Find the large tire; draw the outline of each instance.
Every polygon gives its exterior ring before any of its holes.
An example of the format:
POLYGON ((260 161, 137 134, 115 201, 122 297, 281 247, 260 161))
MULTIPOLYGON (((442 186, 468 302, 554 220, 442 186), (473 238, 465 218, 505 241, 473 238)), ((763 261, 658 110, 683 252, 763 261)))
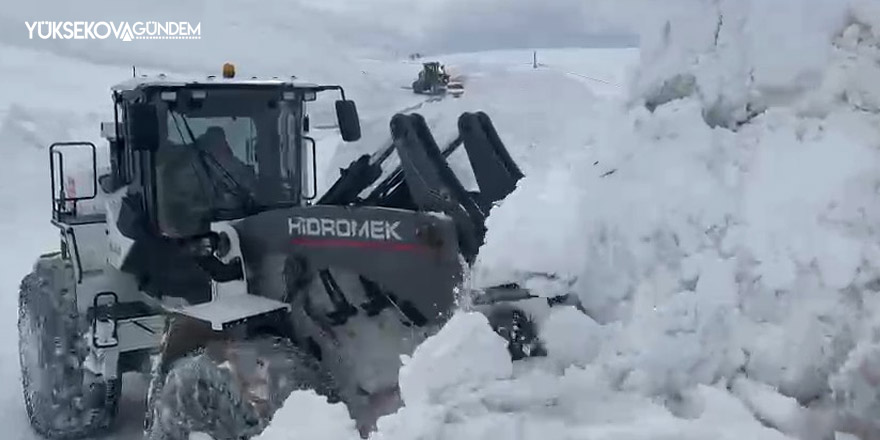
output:
POLYGON ((339 400, 334 382, 320 367, 315 359, 283 338, 266 337, 258 339, 241 341, 213 342, 204 349, 175 361, 155 388, 156 395, 151 397, 151 412, 145 435, 145 440, 187 440, 192 433, 207 433, 215 440, 235 440, 248 439, 261 433, 290 394, 297 389, 312 389, 334 402, 339 400))
POLYGON ((539 337, 537 325, 522 309, 506 304, 496 304, 485 313, 492 329, 508 342, 508 349, 512 360, 516 361, 531 357, 541 357, 547 355, 547 351, 539 337))
POLYGON ((110 428, 116 416, 121 383, 119 379, 106 381, 85 369, 82 364, 89 350, 82 337, 87 326, 77 309, 73 266, 59 254, 43 255, 20 284, 18 329, 19 333, 19 352, 23 392, 27 414, 34 430, 43 437, 56 440, 67 440, 93 436, 103 433, 110 428))

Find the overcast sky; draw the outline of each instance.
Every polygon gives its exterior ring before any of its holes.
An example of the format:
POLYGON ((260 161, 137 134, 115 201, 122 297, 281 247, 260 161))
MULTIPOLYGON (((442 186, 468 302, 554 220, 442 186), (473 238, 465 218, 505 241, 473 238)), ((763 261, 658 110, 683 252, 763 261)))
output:
MULTIPOLYGON (((190 0, 186 2, 171 0, 153 0, 149 2, 122 2, 107 0, 86 0, 75 2, 60 0, 48 0, 37 2, 15 2, 5 6, 0 13, 0 40, 17 44, 29 44, 24 20, 148 20, 201 21, 203 35, 207 38, 223 33, 224 40, 237 35, 244 39, 261 30, 229 26, 241 9, 265 8, 268 26, 276 27, 284 24, 275 17, 284 17, 292 29, 302 29, 304 39, 325 38, 329 34, 332 38, 374 49, 378 48, 399 51, 443 52, 506 48, 610 45, 633 44, 637 39, 628 34, 624 5, 628 0, 369 0, 268 0, 257 2, 238 0, 211 1, 207 0, 190 0)), ((286 42, 276 41, 280 46, 286 42)))

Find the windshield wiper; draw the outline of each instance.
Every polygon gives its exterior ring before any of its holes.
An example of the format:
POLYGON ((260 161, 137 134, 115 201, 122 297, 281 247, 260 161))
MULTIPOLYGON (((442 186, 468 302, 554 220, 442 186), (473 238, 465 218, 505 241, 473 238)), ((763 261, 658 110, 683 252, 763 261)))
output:
MULTIPOLYGON (((170 110, 175 126, 183 141, 186 142, 181 131, 176 115, 182 120, 188 136, 190 140, 187 146, 195 149, 202 161, 208 160, 223 174, 225 186, 240 198, 244 205, 244 211, 249 214, 253 213, 265 208, 260 205, 249 189, 237 180, 234 177, 220 162, 212 153, 199 146, 185 116, 175 111, 170 110)), ((210 179, 215 189, 216 187, 214 179, 210 179)))

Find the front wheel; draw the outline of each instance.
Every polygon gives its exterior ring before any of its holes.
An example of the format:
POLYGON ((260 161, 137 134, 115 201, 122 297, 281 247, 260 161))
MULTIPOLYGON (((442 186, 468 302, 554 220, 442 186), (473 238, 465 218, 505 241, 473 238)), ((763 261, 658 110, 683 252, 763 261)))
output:
POLYGON ((35 265, 33 271, 24 278, 20 285, 18 323, 20 364, 25 407, 32 427, 41 436, 55 440, 69 440, 92 436, 106 431, 112 424, 116 415, 121 383, 119 378, 106 380, 89 372, 82 364, 89 350, 82 338, 85 327, 77 311, 75 285, 72 264, 58 253, 41 257, 35 265))
POLYGON ((285 338, 265 337, 253 340, 212 342, 204 349, 175 361, 156 388, 145 438, 149 440, 188 440, 193 433, 209 434, 214 440, 238 440, 251 438, 262 432, 290 394, 297 389, 313 389, 335 403, 338 399, 333 381, 320 367, 315 359, 285 338))

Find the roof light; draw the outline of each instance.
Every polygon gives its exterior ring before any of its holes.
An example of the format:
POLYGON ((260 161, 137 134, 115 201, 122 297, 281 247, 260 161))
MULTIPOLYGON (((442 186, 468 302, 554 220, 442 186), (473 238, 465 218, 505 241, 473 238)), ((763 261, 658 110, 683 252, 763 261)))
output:
POLYGON ((235 66, 231 63, 225 63, 222 70, 223 78, 234 78, 235 74, 235 66))

